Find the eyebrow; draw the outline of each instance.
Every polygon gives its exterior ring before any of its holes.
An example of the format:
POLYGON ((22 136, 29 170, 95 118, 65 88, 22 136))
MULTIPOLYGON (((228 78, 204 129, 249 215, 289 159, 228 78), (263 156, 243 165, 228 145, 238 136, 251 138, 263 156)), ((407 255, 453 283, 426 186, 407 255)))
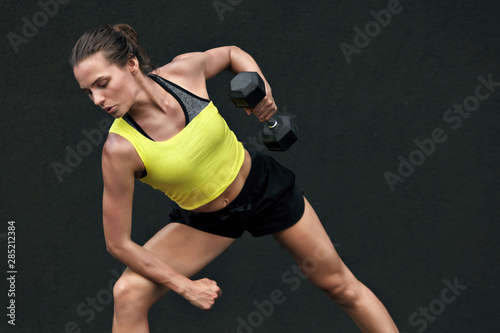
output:
MULTIPOLYGON (((98 82, 106 76, 104 75, 102 75, 98 77, 90 86, 90 87, 94 86, 98 82)), ((88 90, 88 88, 80 88, 83 90, 88 90)))

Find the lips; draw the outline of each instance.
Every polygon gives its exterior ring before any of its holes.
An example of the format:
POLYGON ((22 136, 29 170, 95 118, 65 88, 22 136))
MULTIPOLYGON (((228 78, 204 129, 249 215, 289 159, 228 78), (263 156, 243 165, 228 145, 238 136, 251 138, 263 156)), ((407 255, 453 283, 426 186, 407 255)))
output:
POLYGON ((116 110, 116 106, 113 106, 109 107, 105 107, 104 110, 109 114, 111 114, 115 112, 116 110))

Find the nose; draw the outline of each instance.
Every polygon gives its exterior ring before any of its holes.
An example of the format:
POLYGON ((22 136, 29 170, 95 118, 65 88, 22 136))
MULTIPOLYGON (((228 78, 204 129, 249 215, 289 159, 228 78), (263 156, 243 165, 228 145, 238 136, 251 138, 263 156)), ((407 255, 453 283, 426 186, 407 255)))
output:
POLYGON ((96 92, 96 93, 93 94, 93 100, 95 105, 103 107, 102 106, 104 105, 105 97, 101 94, 96 92))

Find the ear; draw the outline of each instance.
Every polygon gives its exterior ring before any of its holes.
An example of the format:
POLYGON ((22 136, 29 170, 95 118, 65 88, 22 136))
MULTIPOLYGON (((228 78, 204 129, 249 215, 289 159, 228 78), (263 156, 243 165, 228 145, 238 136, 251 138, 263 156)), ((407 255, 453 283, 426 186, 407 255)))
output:
POLYGON ((140 72, 140 68, 139 63, 137 57, 131 54, 129 59, 127 63, 127 66, 130 71, 133 75, 135 75, 140 72))

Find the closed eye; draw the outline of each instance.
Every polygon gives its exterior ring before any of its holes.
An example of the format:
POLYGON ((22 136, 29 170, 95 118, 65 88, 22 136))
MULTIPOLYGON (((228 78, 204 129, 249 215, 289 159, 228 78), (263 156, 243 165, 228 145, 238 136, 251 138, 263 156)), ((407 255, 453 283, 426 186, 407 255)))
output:
MULTIPOLYGON (((109 78, 104 76, 100 76, 89 86, 92 87, 96 87, 100 89, 103 89, 107 87, 109 80, 109 78)), ((92 93, 90 88, 82 88, 82 90, 86 92, 89 96, 89 97, 92 96, 92 93)))
MULTIPOLYGON (((98 86, 98 88, 103 89, 107 87, 108 83, 107 81, 103 83, 100 83, 98 86)), ((89 96, 92 96, 92 91, 90 90, 85 89, 85 90, 89 96)))

